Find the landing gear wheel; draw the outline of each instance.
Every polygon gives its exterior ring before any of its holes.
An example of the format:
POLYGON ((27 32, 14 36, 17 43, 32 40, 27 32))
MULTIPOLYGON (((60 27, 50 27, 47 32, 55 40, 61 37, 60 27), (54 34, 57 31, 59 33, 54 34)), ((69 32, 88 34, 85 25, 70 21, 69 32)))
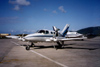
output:
POLYGON ((30 47, 34 47, 35 46, 34 43, 31 43, 30 47))
POLYGON ((59 41, 57 42, 58 46, 59 47, 56 47, 61 49, 65 47, 63 47, 64 45, 64 41, 59 41))
POLYGON ((61 49, 63 48, 62 45, 59 45, 58 48, 61 49))
POLYGON ((26 50, 30 50, 30 46, 26 46, 26 50))

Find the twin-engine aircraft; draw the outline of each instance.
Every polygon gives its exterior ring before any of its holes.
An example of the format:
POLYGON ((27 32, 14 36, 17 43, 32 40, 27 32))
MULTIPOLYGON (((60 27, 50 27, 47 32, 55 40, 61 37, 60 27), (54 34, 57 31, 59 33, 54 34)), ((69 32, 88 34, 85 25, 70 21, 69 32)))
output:
MULTIPOLYGON (((88 37, 83 37, 79 38, 81 37, 77 38, 67 38, 65 37, 68 31, 69 27, 69 26, 67 23, 66 26, 64 28, 61 32, 59 30, 61 29, 56 28, 58 27, 53 26, 53 31, 49 30, 39 30, 35 33, 33 34, 29 34, 24 37, 18 37, 19 40, 31 42, 31 45, 27 45, 26 48, 26 50, 30 50, 30 47, 34 46, 33 47, 35 46, 34 43, 39 42, 56 42, 58 44, 59 48, 62 48, 63 44, 64 46, 64 41, 75 40, 81 39, 85 39, 88 37)), ((9 37, 11 36, 6 36, 9 37)), ((54 45, 54 47, 55 47, 55 46, 54 45)))

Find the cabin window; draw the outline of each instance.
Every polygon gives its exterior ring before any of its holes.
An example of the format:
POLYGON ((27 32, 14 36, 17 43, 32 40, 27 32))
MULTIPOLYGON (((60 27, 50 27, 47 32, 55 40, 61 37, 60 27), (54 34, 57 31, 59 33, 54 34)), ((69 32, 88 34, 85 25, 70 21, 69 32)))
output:
POLYGON ((49 34, 49 31, 44 32, 47 34, 49 34))
POLYGON ((50 33, 53 34, 53 32, 50 33))
POLYGON ((55 32, 51 32, 51 34, 55 34, 55 32))

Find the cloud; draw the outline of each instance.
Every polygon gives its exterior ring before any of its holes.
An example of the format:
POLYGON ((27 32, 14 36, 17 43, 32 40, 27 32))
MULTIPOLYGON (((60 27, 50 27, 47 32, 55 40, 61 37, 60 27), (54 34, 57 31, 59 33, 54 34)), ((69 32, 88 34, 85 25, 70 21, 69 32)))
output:
POLYGON ((9 0, 9 3, 14 5, 16 6, 12 9, 19 11, 17 10, 20 10, 20 6, 29 6, 30 4, 30 2, 26 0, 14 0, 16 1, 12 0, 9 0))
POLYGON ((47 11, 47 9, 45 8, 42 10, 47 11))
POLYGON ((15 31, 15 30, 11 30, 12 33, 17 31, 15 31))
POLYGON ((18 17, 0 17, 0 20, 14 20, 18 19, 18 17))
POLYGON ((16 0, 16 3, 20 5, 26 6, 30 5, 30 2, 25 0, 16 0))
POLYGON ((17 17, 0 17, 0 24, 11 23, 17 23, 19 18, 17 17))
POLYGON ((57 13, 57 11, 55 10, 53 11, 51 12, 53 13, 57 13))
POLYGON ((19 5, 15 5, 15 6, 14 10, 18 10, 16 11, 20 10, 20 9, 19 5))
POLYGON ((10 29, 12 30, 8 30, 7 34, 9 31, 9 33, 14 34, 28 34, 36 32, 35 30, 18 30, 10 29))
POLYGON ((58 8, 61 12, 66 13, 66 12, 63 7, 64 6, 61 6, 58 8))
POLYGON ((30 5, 30 2, 25 0, 14 0, 16 1, 9 0, 9 3, 14 4, 26 6, 30 5))
POLYGON ((36 31, 34 30, 23 30, 20 32, 24 32, 31 33, 36 31))

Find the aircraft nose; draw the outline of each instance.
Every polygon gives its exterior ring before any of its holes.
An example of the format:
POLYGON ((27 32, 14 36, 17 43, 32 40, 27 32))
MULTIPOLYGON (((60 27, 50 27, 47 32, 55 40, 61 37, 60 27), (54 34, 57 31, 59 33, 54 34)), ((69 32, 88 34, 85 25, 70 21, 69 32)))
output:
POLYGON ((22 38, 22 41, 26 41, 25 38, 22 38))
POLYGON ((17 40, 25 41, 25 38, 23 37, 21 37, 17 40))
POLYGON ((23 40, 27 41, 28 39, 28 37, 24 37, 23 40))

